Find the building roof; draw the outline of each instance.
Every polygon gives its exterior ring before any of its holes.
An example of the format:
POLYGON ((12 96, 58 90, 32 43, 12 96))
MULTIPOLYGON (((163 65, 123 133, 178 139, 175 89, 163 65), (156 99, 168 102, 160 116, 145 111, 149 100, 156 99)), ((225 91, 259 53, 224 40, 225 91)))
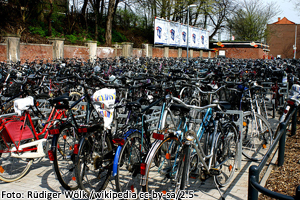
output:
POLYGON ((281 19, 279 18, 281 17, 278 17, 278 21, 272 24, 295 24, 295 23, 289 20, 285 17, 281 19))

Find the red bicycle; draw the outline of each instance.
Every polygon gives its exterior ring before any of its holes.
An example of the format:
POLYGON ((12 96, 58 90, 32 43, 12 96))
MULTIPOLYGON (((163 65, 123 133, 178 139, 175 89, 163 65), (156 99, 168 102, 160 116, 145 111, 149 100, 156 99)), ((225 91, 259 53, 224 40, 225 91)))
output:
POLYGON ((23 177, 27 173, 35 159, 43 158, 47 153, 47 140, 50 128, 55 124, 58 119, 66 118, 66 109, 57 109, 55 105, 62 100, 58 97, 52 100, 52 109, 42 130, 38 132, 37 123, 33 119, 31 115, 30 109, 36 113, 37 109, 36 103, 32 97, 26 97, 15 101, 15 107, 19 112, 20 116, 15 115, 3 118, 0 119, 0 180, 7 182, 13 182, 23 177))

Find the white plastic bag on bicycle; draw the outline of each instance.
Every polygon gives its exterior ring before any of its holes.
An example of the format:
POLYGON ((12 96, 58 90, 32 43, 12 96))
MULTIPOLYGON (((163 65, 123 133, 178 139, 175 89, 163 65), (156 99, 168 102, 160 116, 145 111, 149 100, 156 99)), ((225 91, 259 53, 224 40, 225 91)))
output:
POLYGON ((29 107, 34 105, 34 98, 31 96, 29 96, 25 98, 16 99, 14 102, 14 111, 20 115, 22 114, 22 111, 30 109, 29 108, 29 107))
POLYGON ((116 90, 114 89, 103 88, 103 89, 98 90, 92 95, 93 104, 97 112, 103 117, 104 123, 104 128, 109 129, 111 129, 111 124, 113 120, 113 115, 114 109, 113 107, 115 103, 116 97, 116 90))

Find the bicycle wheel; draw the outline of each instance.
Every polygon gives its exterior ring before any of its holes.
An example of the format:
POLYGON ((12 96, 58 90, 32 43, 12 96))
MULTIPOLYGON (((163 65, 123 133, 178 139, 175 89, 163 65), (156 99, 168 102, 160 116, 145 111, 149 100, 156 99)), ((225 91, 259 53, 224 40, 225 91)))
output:
MULTIPOLYGON (((33 159, 20 158, 16 158, 12 157, 10 152, 11 148, 9 150, 7 147, 1 136, 0 137, 0 180, 4 181, 5 182, 12 182, 17 180, 21 178, 27 173, 30 168, 31 164, 32 166, 33 159)), ((21 144, 25 144, 27 142, 25 141, 21 141, 21 144)), ((12 146, 14 146, 13 143, 12 146)))
POLYGON ((220 174, 215 176, 214 177, 215 182, 220 186, 224 186, 228 184, 231 180, 233 177, 236 167, 237 160, 238 136, 237 128, 233 122, 229 122, 222 126, 222 133, 218 135, 217 140, 216 138, 216 143, 214 155, 214 168, 219 170, 220 174))
POLYGON ((99 132, 97 132, 84 137, 81 139, 78 156, 77 155, 76 174, 76 178, 80 189, 86 190, 85 192, 89 193, 93 190, 96 192, 98 192, 105 189, 110 179, 111 175, 113 159, 112 149, 112 145, 110 140, 108 136, 99 132))
POLYGON ((243 150, 242 152, 244 156, 251 160, 256 161, 261 160, 269 149, 273 141, 273 137, 272 130, 269 123, 265 118, 260 115, 256 113, 250 112, 245 112, 243 116, 243 127, 242 142, 243 150))
POLYGON ((146 175, 146 184, 143 189, 144 191, 149 192, 153 191, 158 192, 163 192, 163 193, 176 191, 176 188, 180 188, 182 171, 178 171, 178 169, 182 169, 181 164, 180 149, 181 151, 181 143, 177 137, 173 136, 164 139, 161 143, 157 143, 157 147, 153 151, 148 153, 152 155, 148 164, 148 171, 146 175))
POLYGON ((142 136, 140 132, 135 132, 127 137, 126 141, 121 150, 119 160, 117 173, 116 180, 116 188, 118 192, 124 192, 127 190, 137 193, 142 192, 142 187, 140 184, 141 178, 140 169, 140 165, 144 158, 143 158, 147 153, 149 149, 149 145, 143 137, 143 145, 142 142, 142 136), (141 152, 141 147, 142 149, 143 152, 141 152))
POLYGON ((74 145, 79 143, 78 142, 78 135, 77 135, 75 127, 69 125, 61 129, 59 134, 53 136, 52 147, 55 147, 55 150, 53 150, 54 161, 53 162, 56 175, 60 183, 65 189, 70 190, 74 190, 78 188, 78 185, 76 181, 75 174, 75 159, 76 155, 74 153, 74 145))

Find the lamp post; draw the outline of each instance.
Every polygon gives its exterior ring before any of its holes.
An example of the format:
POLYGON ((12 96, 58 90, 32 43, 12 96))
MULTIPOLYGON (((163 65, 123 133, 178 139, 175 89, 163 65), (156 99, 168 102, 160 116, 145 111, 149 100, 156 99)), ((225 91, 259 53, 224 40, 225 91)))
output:
POLYGON ((187 29, 187 66, 189 66, 189 58, 188 56, 189 52, 188 54, 189 48, 189 8, 192 7, 196 7, 197 5, 196 4, 192 4, 188 6, 187 21, 188 26, 187 29))

